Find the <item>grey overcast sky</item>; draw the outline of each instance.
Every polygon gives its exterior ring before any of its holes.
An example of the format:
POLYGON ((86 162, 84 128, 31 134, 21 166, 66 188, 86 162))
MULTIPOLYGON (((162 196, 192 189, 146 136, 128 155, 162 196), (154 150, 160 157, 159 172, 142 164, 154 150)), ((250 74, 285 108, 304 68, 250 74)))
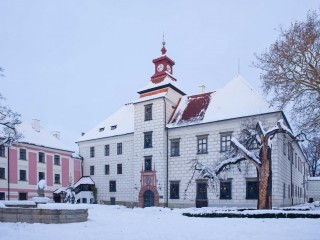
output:
POLYGON ((182 90, 188 94, 197 93, 199 85, 205 84, 207 91, 220 88, 238 74, 238 58, 240 58, 240 74, 255 87, 260 87, 259 70, 250 66, 254 58, 254 53, 260 53, 269 47, 279 34, 278 30, 280 25, 287 27, 293 20, 304 20, 308 10, 318 10, 320 5, 319 0, 227 0, 223 1, 213 0, 178 1, 168 0, 155 1, 145 0, 141 1, 101 0, 57 0, 53 1, 33 0, 0 0, 0 66, 5 69, 5 77, 0 79, 0 91, 7 99, 7 104, 20 113, 23 121, 30 121, 34 118, 41 120, 42 126, 51 131, 60 130, 63 141, 72 149, 77 150, 75 143, 81 132, 86 132, 122 106, 138 97, 137 90, 146 85, 154 71, 152 59, 160 56, 162 33, 165 32, 167 55, 177 62, 173 70, 182 90))

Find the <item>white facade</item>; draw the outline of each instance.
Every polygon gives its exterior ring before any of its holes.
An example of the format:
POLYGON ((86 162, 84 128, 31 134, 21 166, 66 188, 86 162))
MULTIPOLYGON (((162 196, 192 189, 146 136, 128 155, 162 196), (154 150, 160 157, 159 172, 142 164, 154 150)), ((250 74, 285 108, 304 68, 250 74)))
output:
MULTIPOLYGON (((110 204, 123 204, 129 206, 140 206, 159 205, 173 207, 189 207, 196 206, 197 192, 197 182, 206 182, 196 174, 193 178, 190 163, 191 159, 198 159, 201 163, 212 166, 219 162, 224 153, 221 152, 222 138, 226 133, 233 137, 238 137, 246 121, 261 121, 266 127, 273 127, 281 118, 289 125, 283 113, 268 108, 268 104, 251 87, 242 77, 235 78, 222 90, 196 95, 185 95, 177 86, 176 80, 172 75, 172 67, 175 63, 164 54, 153 61, 155 65, 155 73, 146 87, 139 91, 140 98, 132 104, 126 104, 123 108, 81 137, 77 141, 83 161, 84 175, 89 176, 93 179, 98 190, 98 202, 110 204), (205 139, 206 151, 202 153, 197 152, 199 139, 205 139), (122 154, 117 154, 117 143, 122 143, 122 154), (173 154, 173 144, 178 144, 179 154, 173 154), (109 146, 109 155, 106 157, 105 146, 109 146), (122 163, 121 172, 117 168, 122 163), (112 185, 116 182, 116 190, 112 185), (91 155, 94 148, 94 156, 91 155), (108 165, 109 171, 105 170, 108 165)), ((272 194, 273 206, 286 206, 303 202, 305 197, 305 188, 303 184, 306 176, 305 159, 298 144, 282 134, 274 136, 272 147, 272 194), (288 145, 293 147, 293 160, 288 160, 288 145)), ((227 173, 220 174, 221 181, 231 183, 231 195, 226 199, 221 199, 219 183, 214 190, 208 186, 206 203, 210 206, 233 206, 256 207, 258 201, 254 199, 248 199, 247 182, 255 182, 257 177, 256 170, 253 165, 248 165, 245 172, 239 172, 237 167, 233 166, 227 173)))
POLYGON ((320 201, 320 177, 308 177, 307 188, 306 192, 306 197, 308 201, 312 199, 314 201, 320 201))

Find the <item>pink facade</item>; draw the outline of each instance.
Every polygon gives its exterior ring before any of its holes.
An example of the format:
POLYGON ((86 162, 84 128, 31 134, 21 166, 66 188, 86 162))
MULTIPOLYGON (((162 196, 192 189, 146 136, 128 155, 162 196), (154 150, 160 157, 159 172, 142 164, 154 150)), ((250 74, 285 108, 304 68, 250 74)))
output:
POLYGON ((53 157, 49 155, 48 154, 46 158, 47 170, 46 174, 47 176, 46 178, 47 186, 53 186, 53 157))
POLYGON ((76 183, 81 177, 81 161, 79 160, 75 160, 74 163, 74 182, 76 183))
POLYGON ((37 174, 38 176, 37 169, 37 154, 32 152, 29 152, 28 157, 28 162, 29 162, 28 166, 29 180, 29 184, 34 185, 38 184, 37 183, 37 174))
POLYGON ((62 187, 67 187, 69 183, 69 159, 65 158, 62 158, 62 166, 61 164, 62 168, 62 187))
POLYGON ((15 149, 10 149, 9 160, 9 182, 14 184, 17 183, 18 183, 18 161, 17 150, 15 149))
POLYGON ((29 147, 27 144, 19 144, 19 146, 12 146, 6 160, 9 162, 9 166, 7 175, 8 181, 0 181, 0 192, 5 193, 5 200, 15 200, 19 199, 19 196, 26 196, 28 200, 39 195, 37 194, 38 172, 45 172, 45 177, 47 188, 45 192, 46 196, 52 199, 54 191, 62 187, 68 187, 69 182, 70 173, 75 182, 81 178, 81 160, 79 159, 72 158, 71 153, 51 150, 41 147, 38 148, 34 146, 29 147), (39 152, 44 152, 46 157, 45 160, 45 164, 41 163, 38 163, 38 156, 39 152), (19 149, 26 149, 27 154, 25 159, 27 160, 19 159, 19 149), (57 183, 54 183, 54 173, 61 175, 61 184, 57 183), (60 164, 54 165, 54 155, 60 156, 60 164), (25 170, 26 176, 20 174, 20 170, 25 170))

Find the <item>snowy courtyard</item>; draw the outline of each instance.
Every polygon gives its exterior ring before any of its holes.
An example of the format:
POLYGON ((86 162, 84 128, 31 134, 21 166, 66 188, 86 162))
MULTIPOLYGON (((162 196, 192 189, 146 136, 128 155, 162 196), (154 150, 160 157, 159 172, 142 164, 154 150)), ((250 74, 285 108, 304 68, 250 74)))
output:
POLYGON ((155 207, 147 208, 136 208, 132 209, 121 206, 91 205, 85 205, 89 210, 89 214, 88 221, 81 223, 59 224, 38 224, 16 223, 0 223, 0 239, 3 240, 40 240, 73 239, 80 240, 84 239, 88 240, 93 239, 109 239, 114 240, 119 239, 123 240, 130 239, 173 239, 177 240, 214 239, 221 239, 226 240, 230 239, 245 240, 252 239, 267 240, 265 239, 280 240, 286 239, 295 240, 316 240, 320 239, 320 219, 247 219, 235 218, 231 219, 227 218, 200 218, 186 217, 181 214, 184 212, 196 213, 204 210, 194 209, 172 209, 155 207))

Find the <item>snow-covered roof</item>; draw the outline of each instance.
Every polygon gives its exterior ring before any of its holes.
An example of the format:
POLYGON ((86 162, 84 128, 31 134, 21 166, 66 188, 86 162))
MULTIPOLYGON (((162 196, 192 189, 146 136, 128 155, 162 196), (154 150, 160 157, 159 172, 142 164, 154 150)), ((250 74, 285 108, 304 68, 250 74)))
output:
POLYGON ((59 194, 65 192, 67 188, 66 187, 62 187, 58 189, 53 192, 55 194, 59 194))
POLYGON ((38 131, 33 127, 33 123, 25 122, 23 122, 17 126, 17 130, 24 136, 19 141, 20 143, 24 143, 51 148, 73 152, 72 150, 71 150, 56 137, 50 132, 45 129, 38 123, 38 131))
POLYGON ((89 176, 83 176, 85 177, 81 177, 77 182, 77 183, 74 184, 74 188, 75 188, 82 184, 86 184, 93 185, 95 184, 91 177, 89 176))
POLYGON ((269 107, 269 105, 263 97, 242 77, 239 75, 233 79, 224 87, 214 92, 182 97, 182 98, 173 116, 167 126, 170 128, 174 127, 191 125, 216 121, 241 117, 260 114, 274 112, 275 110, 269 107))
POLYGON ((77 139, 77 142, 79 142, 96 139, 114 136, 126 134, 135 132, 134 131, 134 108, 133 104, 130 103, 125 105, 112 115, 103 121, 92 129, 85 133, 84 135, 77 139))

